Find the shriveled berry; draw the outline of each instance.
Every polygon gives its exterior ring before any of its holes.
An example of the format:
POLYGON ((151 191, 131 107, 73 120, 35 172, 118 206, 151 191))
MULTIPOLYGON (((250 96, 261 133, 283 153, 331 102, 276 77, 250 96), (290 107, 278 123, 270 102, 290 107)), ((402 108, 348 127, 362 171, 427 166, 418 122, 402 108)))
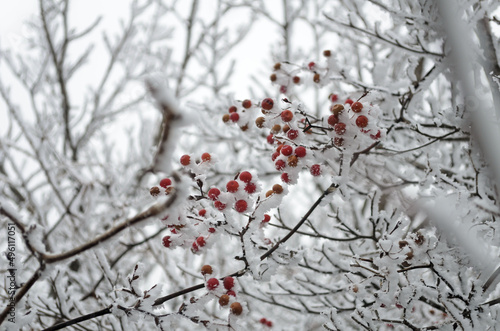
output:
POLYGON ((282 173, 281 176, 281 180, 286 183, 289 183, 290 181, 290 179, 288 173, 282 173))
POLYGON ((335 137, 334 139, 334 143, 335 145, 340 147, 343 146, 345 141, 344 142, 344 138, 340 137, 335 137))
POLYGON ((263 218, 262 222, 267 223, 271 220, 271 219, 270 215, 266 214, 264 214, 264 220, 263 218))
POLYGON ((356 121, 356 125, 361 128, 363 128, 367 126, 368 124, 368 118, 366 116, 362 115, 361 115, 357 117, 356 121))
POLYGON ((246 171, 244 171, 240 173, 239 178, 242 181, 246 183, 250 182, 252 180, 252 176, 250 172, 246 171))
POLYGON ((293 112, 289 110, 285 110, 281 113, 281 117, 284 122, 290 122, 293 118, 293 112))
POLYGON ((224 288, 227 290, 231 290, 234 286, 234 278, 230 276, 226 277, 225 277, 223 281, 224 288))
POLYGON ((334 131, 335 129, 336 134, 341 135, 345 134, 346 130, 346 124, 341 122, 338 122, 334 127, 334 131))
POLYGON ((171 194, 175 189, 174 187, 170 186, 166 188, 165 193, 167 195, 171 194))
POLYGON ((150 191, 150 195, 156 197, 154 196, 158 196, 160 194, 160 190, 159 187, 155 186, 151 188, 150 191))
POLYGON ((232 193, 237 192, 237 191, 239 187, 239 183, 233 179, 226 184, 226 187, 227 191, 232 193))
POLYGON ((299 146, 295 148, 294 153, 297 157, 304 157, 306 154, 306 148, 302 146, 299 146))
POLYGON ((290 155, 288 158, 287 162, 288 166, 292 167, 296 167, 298 163, 298 159, 297 156, 293 155, 290 155))
POLYGON ((209 265, 203 265, 201 269, 201 274, 204 275, 209 274, 209 275, 213 273, 213 270, 211 266, 209 265))
POLYGON ((202 247, 206 245, 206 242, 204 237, 203 236, 199 236, 196 240, 197 245, 200 247, 202 247))
POLYGON ((258 117, 255 121, 256 126, 259 128, 263 128, 265 120, 265 118, 263 117, 258 117))
POLYGON ((230 312, 233 314, 238 316, 242 314, 243 309, 241 304, 239 302, 235 302, 230 305, 230 312))
POLYGON ((220 191, 218 188, 211 188, 208 192, 208 198, 213 201, 217 200, 221 192, 220 191))
POLYGON ((238 122, 239 118, 240 118, 238 113, 231 113, 230 116, 231 121, 234 122, 238 122))
POLYGON ((227 294, 223 294, 219 299, 219 301, 218 301, 221 306, 226 306, 228 304, 230 299, 228 295, 227 294))
POLYGON ((266 110, 271 110, 273 108, 274 104, 274 103, 273 99, 269 98, 265 98, 261 103, 261 107, 266 110))
POLYGON ((163 246, 169 248, 172 243, 171 238, 170 236, 166 236, 162 238, 162 242, 163 246))
POLYGON ((279 63, 275 63, 274 66, 274 70, 279 70, 281 67, 281 63, 277 62, 279 63))
POLYGON ((186 166, 188 166, 190 164, 191 160, 189 155, 183 155, 182 157, 181 155, 180 161, 181 165, 186 166))
POLYGON ((265 198, 272 196, 270 195, 274 194, 274 191, 273 190, 269 190, 267 191, 265 196, 267 197, 265 198))
POLYGON ((361 111, 363 107, 362 103, 358 102, 354 102, 351 106, 352 111, 357 113, 361 111))
POLYGON ((344 108, 345 107, 341 104, 335 104, 330 107, 330 111, 335 115, 337 116, 341 113, 343 112, 344 108))
POLYGON ((242 126, 241 125, 240 130, 244 132, 244 131, 248 130, 248 124, 246 124, 242 126))
POLYGON ((255 193, 255 192, 257 188, 256 184, 250 182, 245 185, 244 189, 247 193, 251 194, 255 193))
POLYGON ((252 105, 252 104, 251 100, 247 99, 246 99, 242 102, 242 106, 247 109, 251 107, 252 105))
POLYGON ((171 185, 172 183, 171 179, 167 178, 165 178, 161 180, 159 184, 161 187, 166 188, 166 187, 171 185))
POLYGON ((321 79, 320 78, 320 74, 316 73, 315 75, 314 73, 313 80, 315 83, 319 83, 321 79))
POLYGON ((339 119, 337 115, 330 115, 328 118, 328 124, 333 127, 334 126, 338 123, 339 119))
POLYGON ((271 133, 276 134, 278 134, 281 130, 281 126, 278 124, 274 125, 271 129, 271 133))
POLYGON ((246 211, 248 206, 247 202, 244 200, 237 200, 235 204, 235 210, 240 213, 242 213, 246 211))
POLYGON ((331 51, 329 50, 325 50, 324 49, 323 54, 325 57, 330 57, 331 55, 331 51))
POLYGON ((200 211, 199 209, 198 215, 202 217, 204 217, 206 214, 206 209, 201 209, 200 211))
POLYGON ((293 152, 293 147, 289 145, 284 145, 282 149, 281 147, 281 154, 283 154, 285 156, 290 156, 293 152))
POLYGON ((297 130, 292 129, 287 132, 287 137, 292 140, 296 139, 297 138, 299 134, 298 130, 297 130))
POLYGON ((233 105, 233 107, 232 105, 229 109, 229 113, 233 113, 237 112, 237 107, 233 105))
POLYGON ((219 202, 218 200, 214 202, 214 207, 219 210, 221 211, 225 209, 226 207, 226 205, 220 201, 219 202))
POLYGON ((211 155, 208 153, 203 153, 201 156, 202 163, 203 162, 209 162, 211 159, 211 155))
POLYGON ((274 184, 272 188, 273 192, 277 194, 281 194, 283 191, 283 187, 279 184, 274 184))
POLYGON ((280 170, 284 169, 286 165, 285 161, 280 159, 275 162, 275 166, 276 170, 280 170))
POLYGON ((349 97, 347 100, 346 98, 345 104, 350 104, 351 105, 355 102, 351 99, 349 97))
POLYGON ((284 128, 282 128, 284 133, 286 133, 290 130, 290 126, 287 124, 282 127, 284 128))
POLYGON ((206 286, 208 290, 212 290, 216 289, 219 285, 219 280, 216 278, 211 278, 207 280, 206 286))
POLYGON ((293 82, 293 83, 298 84, 300 83, 300 78, 299 76, 295 76, 292 78, 293 82))
POLYGON ((274 73, 270 75, 270 80, 273 82, 275 82, 277 79, 276 73, 275 75, 274 73))
POLYGON ((310 169, 310 173, 314 176, 319 176, 321 173, 321 166, 319 164, 315 164, 313 165, 312 165, 310 169))
POLYGON ((224 114, 222 118, 222 121, 225 123, 229 122, 230 118, 230 115, 228 114, 224 114))

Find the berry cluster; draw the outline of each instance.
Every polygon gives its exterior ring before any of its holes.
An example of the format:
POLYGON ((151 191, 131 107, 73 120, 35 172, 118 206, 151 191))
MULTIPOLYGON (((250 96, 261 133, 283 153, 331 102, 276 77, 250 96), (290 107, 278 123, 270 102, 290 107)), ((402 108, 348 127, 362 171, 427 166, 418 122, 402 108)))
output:
POLYGON ((237 296, 235 284, 235 279, 230 276, 225 277, 222 281, 222 288, 220 285, 220 280, 214 277, 211 277, 213 273, 213 268, 209 265, 204 265, 201 269, 201 273, 205 279, 205 286, 211 295, 212 294, 218 298, 218 302, 221 307, 227 307, 229 304, 229 310, 231 314, 238 316, 243 313, 243 308, 240 302, 236 301, 236 296, 237 296))
POLYGON ((264 325, 268 327, 272 327, 273 325, 272 321, 269 320, 265 318, 261 318, 259 322, 264 325))
POLYGON ((208 199, 212 200, 216 209, 220 211, 224 211, 228 208, 234 207, 235 210, 239 213, 244 213, 249 209, 249 205, 253 204, 253 200, 252 195, 257 192, 258 188, 256 183, 251 173, 247 171, 243 171, 233 180, 228 181, 226 184, 226 192, 222 192, 219 188, 214 187, 209 190, 207 194, 208 199))
POLYGON ((160 187, 156 186, 151 187, 150 191, 150 195, 154 197, 158 197, 161 194, 169 195, 173 192, 174 188, 172 185, 172 180, 168 178, 164 178, 159 182, 159 186, 160 187))
POLYGON ((225 123, 230 123, 230 122, 238 124, 242 131, 246 131, 248 128, 249 119, 251 115, 250 109, 254 108, 251 100, 245 98, 238 106, 234 105, 229 106, 228 113, 223 115, 222 120, 225 123))

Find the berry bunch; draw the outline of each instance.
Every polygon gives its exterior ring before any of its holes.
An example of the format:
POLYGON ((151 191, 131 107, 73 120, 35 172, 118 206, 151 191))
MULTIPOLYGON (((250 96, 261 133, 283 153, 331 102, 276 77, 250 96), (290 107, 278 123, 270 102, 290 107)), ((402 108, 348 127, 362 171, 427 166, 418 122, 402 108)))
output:
POLYGON ((237 107, 236 105, 231 105, 228 110, 228 113, 223 114, 222 121, 225 123, 235 123, 239 126, 242 131, 246 131, 248 128, 249 119, 251 115, 251 111, 254 106, 251 100, 246 99, 239 103, 237 107))
POLYGON ((243 312, 243 307, 240 302, 236 301, 237 291, 236 293, 235 279, 229 275, 222 279, 222 287, 218 278, 212 277, 213 273, 213 268, 209 265, 204 265, 201 269, 201 273, 205 279, 205 286, 211 295, 215 296, 218 300, 219 305, 223 308, 229 306, 230 313, 237 316, 241 315, 243 312))

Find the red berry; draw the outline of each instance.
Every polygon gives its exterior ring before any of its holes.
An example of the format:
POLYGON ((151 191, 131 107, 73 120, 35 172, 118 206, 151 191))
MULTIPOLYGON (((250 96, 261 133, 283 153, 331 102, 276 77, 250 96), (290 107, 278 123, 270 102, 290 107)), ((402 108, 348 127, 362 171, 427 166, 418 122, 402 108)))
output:
POLYGON ((339 135, 343 135, 346 131, 346 124, 341 122, 338 122, 334 127, 335 132, 339 135))
POLYGON ((252 105, 252 104, 251 100, 247 99, 246 99, 242 102, 242 106, 247 109, 251 107, 252 105))
POLYGON ((201 157, 202 161, 205 162, 209 162, 211 159, 211 155, 208 153, 203 153, 201 157))
POLYGON ((192 252, 195 253, 199 251, 199 248, 196 242, 197 241, 193 242, 191 249, 192 252))
POLYGON ((235 210, 240 213, 242 213, 246 211, 248 206, 247 202, 244 200, 237 200, 235 204, 235 210))
POLYGON ((273 326, 273 323, 272 322, 268 320, 266 323, 266 326, 271 327, 273 326))
POLYGON ((208 229, 208 232, 211 233, 215 233, 216 231, 216 229, 212 227, 208 229))
POLYGON ((297 157, 304 157, 306 154, 306 148, 302 146, 298 146, 300 147, 295 148, 295 151, 294 152, 297 157))
POLYGON ((229 113, 233 113, 237 112, 237 107, 233 105, 233 107, 232 105, 229 109, 229 113))
POLYGON ((214 204, 215 208, 221 211, 225 209, 226 207, 226 205, 219 201, 215 201, 214 204))
POLYGON ((281 117, 284 122, 290 122, 293 118, 293 112, 289 110, 285 110, 281 113, 281 117))
POLYGON ((225 277, 223 281, 224 288, 227 290, 231 290, 234 286, 234 278, 229 276, 227 277, 225 277))
POLYGON ((300 82, 300 77, 298 76, 294 76, 292 79, 295 84, 299 84, 300 82))
POLYGON ((206 286, 208 290, 212 290, 216 289, 219 285, 219 280, 216 278, 211 278, 207 280, 206 286))
POLYGON ((274 101, 270 98, 265 98, 261 103, 261 107, 265 110, 270 110, 272 109, 274 105, 274 101))
POLYGON ((244 171, 240 173, 239 178, 242 181, 246 183, 248 183, 252 180, 252 176, 250 172, 246 171, 244 171))
POLYGON ((308 66, 309 70, 313 70, 313 69, 315 66, 315 62, 312 62, 308 63, 308 66))
POLYGON ((368 118, 366 116, 362 115, 361 115, 357 117, 356 121, 356 125, 361 128, 363 128, 367 126, 368 124, 368 118))
POLYGON ((231 290, 230 290, 225 293, 228 295, 232 295, 230 296, 236 297, 236 295, 235 291, 231 290))
POLYGON ((251 194, 255 193, 255 192, 257 188, 256 184, 250 182, 246 184, 244 189, 247 193, 251 194))
POLYGON ((172 243, 171 239, 170 238, 172 237, 168 236, 164 236, 166 237, 163 237, 162 241, 163 245, 164 246, 168 248, 172 243))
POLYGON ((159 184, 161 187, 166 188, 166 187, 171 185, 172 183, 171 179, 167 178, 165 178, 161 180, 159 184))
POLYGON ((328 124, 333 127, 334 126, 338 123, 339 119, 337 115, 330 115, 328 118, 328 124))
POLYGON ((280 154, 279 152, 276 152, 272 154, 272 161, 275 161, 276 159, 280 154))
POLYGON ((232 193, 237 192, 239 185, 238 181, 232 180, 228 182, 226 186, 227 191, 232 193))
POLYGON ((274 144, 274 141, 273 134, 269 134, 267 137, 267 142, 270 144, 274 144))
POLYGON ((231 113, 230 116, 231 121, 234 122, 238 122, 239 118, 239 114, 237 113, 231 113))
POLYGON ((204 217, 206 214, 206 209, 201 209, 200 211, 199 209, 198 215, 202 217, 204 217))
POLYGON ((261 324, 266 324, 267 323, 267 319, 265 318, 261 318, 260 321, 261 324))
POLYGON ((338 99, 338 95, 336 94, 331 93, 329 96, 329 100, 332 102, 336 102, 338 99))
POLYGON ((290 179, 288 173, 282 173, 281 178, 282 181, 286 183, 289 183, 290 181, 290 179))
POLYGON ((381 133, 379 129, 375 135, 371 134, 370 133, 370 137, 374 140, 376 140, 380 139, 381 135, 381 133))
POLYGON ((280 86, 280 93, 285 94, 287 91, 287 87, 285 86, 280 86))
POLYGON ((281 170, 285 168, 286 164, 285 161, 280 159, 281 160, 276 161, 275 166, 275 167, 277 170, 281 170))
POLYGON ((263 218, 262 222, 267 223, 271 220, 271 219, 270 215, 266 214, 264 214, 264 220, 263 218))
POLYGON ((218 188, 211 188, 208 192, 208 198, 213 201, 217 200, 217 199, 221 192, 220 191, 218 188))
POLYGON ((340 137, 335 137, 334 139, 334 143, 336 146, 340 146, 339 147, 344 145, 344 138, 340 137))
POLYGON ((199 236, 196 240, 197 245, 201 247, 205 246, 206 244, 205 238, 203 236, 199 236))
POLYGON ((321 173, 321 166, 319 164, 315 164, 313 165, 312 165, 310 169, 310 173, 314 176, 319 176, 321 173))
POLYGON ((345 104, 349 104, 352 105, 354 101, 352 99, 348 98, 347 100, 346 98, 345 104))
POLYGON ((190 156, 188 155, 182 155, 180 159, 180 163, 184 166, 188 166, 190 163, 190 156))
POLYGON ((285 156, 290 156, 293 152, 293 147, 289 145, 284 145, 281 150, 281 154, 283 154, 285 156))
POLYGON ((292 129, 287 132, 287 137, 292 140, 296 139, 297 138, 299 134, 298 130, 292 130, 292 129))
POLYGON ((363 107, 362 103, 358 102, 353 102, 355 103, 352 103, 351 107, 352 111, 357 113, 361 111, 363 107))

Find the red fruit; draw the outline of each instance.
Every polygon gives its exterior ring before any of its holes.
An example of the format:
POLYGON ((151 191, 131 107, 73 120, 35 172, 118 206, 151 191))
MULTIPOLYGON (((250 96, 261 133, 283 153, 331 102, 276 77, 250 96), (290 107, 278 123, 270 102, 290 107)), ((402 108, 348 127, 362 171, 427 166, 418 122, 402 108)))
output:
POLYGON ((266 324, 267 323, 267 319, 265 318, 261 318, 260 321, 261 324, 266 324))
POLYGON ((244 190, 248 193, 251 194, 255 193, 255 192, 257 188, 256 184, 252 183, 247 183, 245 186, 244 190))
POLYGON ((171 179, 167 178, 165 178, 161 180, 159 184, 161 187, 166 188, 166 187, 171 185, 172 183, 171 179))
POLYGON ((206 214, 206 209, 201 209, 200 211, 199 209, 198 215, 202 217, 204 217, 206 214))
POLYGON ((345 104, 349 104, 352 105, 354 101, 352 99, 348 98, 347 100, 346 98, 345 104))
POLYGON ((339 147, 344 145, 344 138, 339 137, 335 137, 334 139, 334 143, 336 146, 340 146, 339 147))
POLYGON ((287 132, 287 137, 292 140, 296 139, 297 138, 299 134, 298 130, 292 130, 292 129, 287 132))
POLYGON ((304 157, 306 154, 306 148, 302 146, 298 146, 300 147, 295 148, 295 151, 294 152, 297 157, 304 157))
POLYGON ((309 70, 313 70, 313 69, 315 66, 315 62, 310 62, 308 65, 309 70))
POLYGON ((250 172, 246 171, 244 171, 240 173, 239 178, 242 181, 246 183, 248 183, 252 180, 252 176, 250 172))
POLYGON ((219 299, 219 304, 222 306, 226 306, 229 302, 230 299, 228 295, 226 294, 222 295, 221 296, 219 299))
POLYGON ((375 135, 371 134, 370 136, 373 140, 377 140, 380 139, 381 135, 381 133, 379 129, 375 135))
POLYGON ((273 135, 272 133, 268 135, 267 138, 267 142, 270 144, 274 144, 274 140, 273 135))
POLYGON ((172 243, 171 239, 170 238, 172 237, 168 236, 164 236, 162 240, 163 246, 169 248, 172 243))
POLYGON ((227 191, 232 193, 237 192, 239 185, 238 181, 232 180, 228 182, 226 186, 227 191))
POLYGON ((271 220, 271 219, 270 215, 266 214, 264 214, 264 220, 263 218, 262 222, 267 223, 271 220))
POLYGON ((235 210, 240 213, 242 213, 246 211, 248 206, 247 202, 244 200, 237 200, 235 204, 235 210))
POLYGON ((252 105, 252 104, 251 100, 246 99, 242 102, 242 106, 247 109, 251 107, 252 105))
POLYGON ((197 245, 201 247, 205 246, 206 244, 205 238, 203 236, 199 236, 196 240, 197 245))
POLYGON ((271 327, 273 326, 273 323, 272 322, 268 320, 266 323, 266 326, 271 327))
POLYGON ((191 249, 192 252, 195 253, 199 251, 199 248, 196 242, 193 242, 191 249))
POLYGON ((225 293, 228 295, 232 295, 230 296, 236 297, 236 295, 235 291, 231 290, 230 290, 225 293))
POLYGON ((274 105, 274 101, 270 98, 265 98, 261 103, 261 107, 265 110, 270 110, 272 109, 274 105))
POLYGON ((230 116, 231 121, 234 122, 238 122, 239 118, 239 114, 237 113, 231 113, 230 116))
POLYGON ((201 157, 203 163, 204 162, 209 162, 211 159, 211 155, 208 153, 203 153, 201 157))
POLYGON ((290 156, 293 152, 293 147, 289 145, 284 145, 281 149, 281 154, 283 154, 285 156, 290 156))
POLYGON ((279 152, 276 152, 272 154, 272 161, 275 161, 276 159, 280 154, 279 152))
POLYGON ((346 124, 341 122, 338 122, 334 127, 335 132, 339 135, 343 135, 346 131, 346 124))
POLYGON ((212 227, 208 229, 208 232, 211 233, 215 233, 216 231, 216 229, 212 227))
POLYGON ((319 176, 321 173, 321 166, 319 164, 315 164, 313 165, 312 165, 310 169, 310 173, 314 176, 319 176))
POLYGON ((339 120, 338 116, 334 115, 330 115, 328 118, 328 124, 333 127, 334 126, 339 122, 339 120))
POLYGON ((225 209, 226 207, 226 205, 219 201, 215 201, 214 203, 214 207, 219 210, 221 211, 225 209))
POLYGON ((281 160, 276 161, 275 166, 275 167, 277 170, 281 170, 285 168, 286 164, 285 161, 280 159, 281 160))
POLYGON ((216 278, 211 278, 207 280, 206 286, 208 290, 212 290, 216 289, 219 285, 219 280, 216 278))
POLYGON ((227 290, 231 290, 234 286, 234 278, 229 276, 227 277, 225 277, 223 281, 224 288, 227 290))
POLYGON ((218 188, 211 188, 208 192, 208 198, 213 201, 217 200, 217 199, 221 192, 220 191, 218 188))
POLYGON ((366 116, 362 115, 361 115, 357 117, 356 121, 356 125, 361 128, 363 128, 367 126, 368 124, 368 118, 366 116))
POLYGON ((237 112, 237 107, 233 105, 233 107, 232 105, 229 109, 229 113, 233 113, 237 112))
POLYGON ((290 179, 288 173, 282 173, 281 178, 282 181, 286 183, 289 183, 290 181, 290 179))
POLYGON ((352 103, 351 107, 352 111, 357 113, 361 111, 363 107, 362 103, 358 102, 353 102, 355 103, 352 103))
POLYGON ((332 102, 336 102, 338 99, 338 95, 336 94, 331 93, 329 96, 329 100, 332 102))
POLYGON ((298 76, 294 76, 292 79, 295 84, 299 84, 300 82, 300 77, 298 76))
POLYGON ((188 166, 190 163, 190 156, 188 155, 183 155, 182 157, 181 155, 180 161, 181 165, 186 166, 188 166))
POLYGON ((287 87, 285 86, 280 86, 280 93, 285 94, 287 91, 287 87))
POLYGON ((290 122, 293 118, 293 112, 289 110, 285 110, 281 113, 281 117, 284 122, 290 122))

